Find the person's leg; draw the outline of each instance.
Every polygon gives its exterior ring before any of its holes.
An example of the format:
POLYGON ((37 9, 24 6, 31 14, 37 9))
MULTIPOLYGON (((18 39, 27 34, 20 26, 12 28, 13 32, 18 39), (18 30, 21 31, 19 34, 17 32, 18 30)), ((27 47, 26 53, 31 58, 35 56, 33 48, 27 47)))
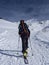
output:
POLYGON ((23 42, 24 44, 23 40, 22 38, 22 54, 24 50, 24 47, 23 42))
POLYGON ((22 53, 24 53, 26 49, 26 39, 24 38, 22 38, 22 53))
POLYGON ((26 50, 28 47, 28 38, 26 38, 26 50))
POLYGON ((22 38, 22 52, 25 59, 27 55, 27 51, 26 51, 28 47, 28 40, 26 38, 22 38))
POLYGON ((24 49, 25 49, 23 54, 26 59, 28 53, 28 51, 27 53, 28 43, 28 38, 25 38, 24 43, 24 49))

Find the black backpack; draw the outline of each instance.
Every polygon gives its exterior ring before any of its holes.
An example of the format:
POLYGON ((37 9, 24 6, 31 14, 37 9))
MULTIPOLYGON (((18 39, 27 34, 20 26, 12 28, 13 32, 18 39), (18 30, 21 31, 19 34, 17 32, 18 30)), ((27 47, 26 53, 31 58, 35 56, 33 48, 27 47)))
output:
POLYGON ((19 26, 19 34, 22 35, 22 32, 27 33, 29 38, 30 35, 30 31, 27 24, 25 22, 24 24, 24 29, 23 27, 20 23, 19 26))

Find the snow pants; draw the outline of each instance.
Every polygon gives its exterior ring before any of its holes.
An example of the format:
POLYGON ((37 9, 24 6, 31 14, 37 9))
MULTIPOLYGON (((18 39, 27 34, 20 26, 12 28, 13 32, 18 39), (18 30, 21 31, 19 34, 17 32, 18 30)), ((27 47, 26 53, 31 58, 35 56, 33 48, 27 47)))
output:
POLYGON ((28 46, 28 38, 22 38, 22 53, 23 53, 27 50, 28 46))

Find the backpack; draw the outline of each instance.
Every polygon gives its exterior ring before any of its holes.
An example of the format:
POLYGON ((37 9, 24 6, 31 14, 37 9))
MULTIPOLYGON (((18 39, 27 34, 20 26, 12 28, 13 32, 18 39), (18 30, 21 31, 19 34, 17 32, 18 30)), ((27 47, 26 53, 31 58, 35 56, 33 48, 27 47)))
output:
POLYGON ((23 27, 20 23, 19 26, 19 35, 23 36, 24 33, 25 34, 29 37, 30 35, 30 31, 27 24, 25 22, 23 27), (22 33, 23 33, 23 34, 22 34, 22 33))

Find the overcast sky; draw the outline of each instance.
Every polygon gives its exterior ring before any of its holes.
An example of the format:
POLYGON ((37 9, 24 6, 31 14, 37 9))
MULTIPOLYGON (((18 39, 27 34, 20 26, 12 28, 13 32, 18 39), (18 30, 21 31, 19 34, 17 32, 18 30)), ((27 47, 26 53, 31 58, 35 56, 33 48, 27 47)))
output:
POLYGON ((14 21, 19 21, 20 19, 24 19, 24 20, 31 19, 31 18, 37 18, 41 14, 41 9, 45 9, 46 7, 48 9, 49 7, 48 4, 49 4, 49 0, 0 0, 0 13, 1 15, 0 16, 3 16, 3 18, 7 19, 12 21, 14 19, 14 21), (4 11, 1 11, 2 8, 4 11), (6 17, 5 17, 6 14, 6 17), (3 14, 5 14, 3 15, 3 14), (5 9, 5 10, 4 9, 5 9))

